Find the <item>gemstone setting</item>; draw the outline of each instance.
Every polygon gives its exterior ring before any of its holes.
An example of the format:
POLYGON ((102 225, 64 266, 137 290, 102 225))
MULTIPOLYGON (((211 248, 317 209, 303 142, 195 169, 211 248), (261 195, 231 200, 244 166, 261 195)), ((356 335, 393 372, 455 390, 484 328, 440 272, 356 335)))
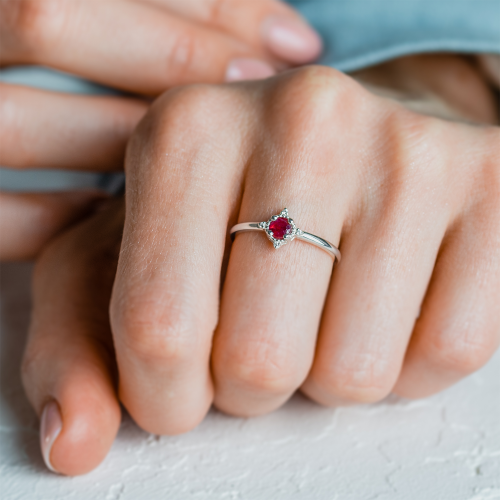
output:
POLYGON ((273 221, 269 225, 269 230, 273 235, 274 238, 278 240, 283 240, 285 236, 291 233, 292 227, 287 218, 283 217, 280 217, 273 221))
POLYGON ((291 241, 302 232, 296 227, 293 219, 289 218, 287 209, 285 207, 278 215, 274 215, 266 222, 259 223, 259 227, 265 231, 267 236, 273 244, 274 248, 277 249, 291 241))

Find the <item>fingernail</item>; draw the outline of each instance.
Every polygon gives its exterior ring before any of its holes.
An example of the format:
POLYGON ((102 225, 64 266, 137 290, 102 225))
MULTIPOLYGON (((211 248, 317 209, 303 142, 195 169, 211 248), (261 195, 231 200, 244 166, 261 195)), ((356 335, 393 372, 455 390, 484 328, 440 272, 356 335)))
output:
POLYGON ((50 454, 54 443, 62 429, 62 420, 58 404, 54 401, 50 401, 45 406, 42 413, 40 427, 40 444, 43 458, 48 469, 56 473, 58 472, 52 465, 50 461, 50 454))
POLYGON ((227 68, 226 73, 225 80, 229 82, 245 80, 254 80, 267 78, 274 75, 276 72, 270 65, 260 60, 247 58, 239 58, 231 61, 227 68))
POLYGON ((311 62, 318 58, 322 49, 322 41, 318 34, 304 22, 287 17, 281 16, 271 16, 264 21, 262 27, 262 32, 265 44, 276 55, 286 60, 299 64, 311 62))

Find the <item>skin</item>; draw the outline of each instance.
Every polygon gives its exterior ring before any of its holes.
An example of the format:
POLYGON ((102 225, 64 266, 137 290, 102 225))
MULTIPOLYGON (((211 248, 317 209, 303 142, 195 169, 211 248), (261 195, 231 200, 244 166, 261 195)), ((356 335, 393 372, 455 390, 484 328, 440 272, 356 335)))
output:
POLYGON ((497 126, 458 124, 414 113, 394 102, 371 94, 349 77, 328 68, 312 67, 292 71, 262 82, 221 85, 198 85, 172 90, 158 99, 139 125, 130 142, 126 160, 127 187, 125 208, 119 200, 50 244, 36 265, 33 318, 23 366, 23 378, 27 394, 37 413, 50 398, 58 402, 64 426, 52 449, 51 464, 62 474, 79 474, 94 468, 106 454, 120 425, 119 400, 144 430, 159 434, 176 434, 190 430, 202 420, 211 404, 231 415, 251 416, 274 411, 297 390, 325 406, 376 402, 391 392, 410 398, 426 397, 447 387, 486 364, 500 342, 500 133, 497 126), (297 240, 276 251, 263 234, 244 233, 230 243, 228 229, 237 222, 266 220, 286 206, 299 227, 339 244, 343 261, 332 269, 332 258, 317 248, 297 240))
POLYGON ((433 106, 427 109, 440 117, 453 120, 495 125, 499 123, 499 108, 497 99, 487 83, 489 79, 475 58, 444 54, 422 54, 401 58, 355 72, 352 76, 374 90, 396 92, 405 105, 423 113, 427 102, 433 106))
POLYGON ((73 192, 35 193, 0 193, 0 260, 30 260, 35 258, 41 250, 55 235, 93 213, 101 204, 106 202, 108 196, 98 191, 71 191, 73 192))
MULTIPOLYGON (((107 97, 81 96, 39 90, 0 82, 0 127, 2 131, 0 165, 13 168, 53 168, 100 171, 122 170, 126 143, 135 127, 146 111, 149 99, 176 85, 201 82, 221 82, 230 79, 270 76, 280 69, 313 61, 321 50, 321 40, 293 9, 275 0, 119 0, 108 1, 63 0, 0 0, 0 66, 23 65, 42 65, 73 74, 126 92, 128 96, 107 97), (270 26, 276 21, 292 23, 303 42, 287 50, 271 38, 270 26), (233 63, 245 62, 247 74, 228 72, 233 63)), ((2 231, 10 237, 0 239, 0 260, 32 258, 39 250, 41 245, 79 218, 82 210, 87 211, 105 195, 94 191, 79 193, 79 203, 68 203, 69 192, 54 202, 56 194, 31 193, 28 197, 0 193, 0 209, 10 210, 14 203, 19 215, 12 220, 4 210, 0 214, 2 231), (37 231, 35 212, 41 212, 47 222, 39 246, 23 236, 37 231)))
MULTIPOLYGON (((123 207, 114 203, 54 241, 55 235, 101 206, 106 196, 98 192, 27 194, 4 193, 0 195, 0 260, 31 259, 51 240, 39 262, 35 279, 35 312, 22 375, 30 398, 39 414, 47 399, 56 399, 63 414, 64 428, 53 449, 51 459, 61 473, 80 474, 94 468, 106 454, 117 431, 120 416, 116 391, 117 371, 107 312, 122 229, 123 207)), ((115 1, 111 11, 109 3, 76 1, 4 0, 0 2, 0 64, 43 64, 139 95, 153 96, 171 86, 202 81, 219 82, 227 78, 227 68, 235 59, 248 58, 265 65, 266 74, 315 59, 321 46, 309 30, 309 47, 290 51, 273 45, 265 35, 271 17, 281 16, 307 27, 291 9, 275 1, 219 1, 183 0, 115 1), (123 27, 118 35, 108 29, 113 24, 123 27)), ((145 100, 128 97, 84 97, 52 93, 0 83, 0 125, 3 131, 0 164, 17 168, 48 167, 106 171, 121 169, 126 141, 148 108, 145 100)), ((286 377, 278 372, 288 364, 276 362, 272 350, 259 348, 267 361, 256 367, 267 370, 275 365, 279 384, 273 382, 274 375, 264 377, 254 396, 243 390, 242 410, 224 402, 217 387, 224 387, 224 375, 219 383, 214 368, 216 405, 238 415, 265 410, 277 395, 266 396, 269 402, 251 402, 276 389, 286 377)), ((205 368, 206 346, 201 345, 198 379, 206 378, 206 385, 197 383, 202 408, 211 400, 213 384, 205 368)), ((191 428, 199 418, 200 410, 194 406, 194 417, 167 416, 165 427, 169 433, 191 428)), ((484 86, 473 89, 483 106, 475 106, 474 120, 488 122, 484 114, 489 108, 484 86)), ((167 357, 175 361, 186 345, 177 346, 175 332, 181 319, 167 321, 172 327, 174 346, 166 345, 167 357)), ((175 398, 180 387, 169 388, 159 379, 147 399, 159 393, 175 398)), ((217 329, 212 300, 205 317, 200 319, 200 330, 206 331, 205 319, 217 329)), ((121 399, 129 399, 127 406, 134 406, 134 389, 120 384, 121 399)), ((159 424, 145 421, 144 410, 134 411, 144 427, 151 429, 159 424)), ((225 276, 229 254, 227 245, 220 275, 225 276)), ((258 381, 253 372, 240 374, 243 380, 258 381)), ((131 358, 142 357, 142 347, 131 349, 131 358)), ((409 76, 415 63, 398 70, 409 76)), ((172 373, 182 382, 182 370, 174 367, 172 373)), ((124 329, 134 331, 134 312, 130 328, 126 319, 124 329)), ((266 122, 263 116, 253 116, 254 122, 266 122)), ((217 341, 213 353, 224 352, 217 341)), ((190 286, 179 279, 180 290, 190 286)), ((437 86, 438 94, 451 86, 437 86)), ((311 324, 311 319, 303 318, 301 324, 311 324)), ((144 328, 139 313, 139 332, 144 328)), ((180 401, 187 409, 192 402, 180 401)), ((160 362, 166 354, 159 349, 160 362)), ((229 209, 235 219, 236 208, 229 209)), ((208 284, 213 288, 214 274, 208 284)))

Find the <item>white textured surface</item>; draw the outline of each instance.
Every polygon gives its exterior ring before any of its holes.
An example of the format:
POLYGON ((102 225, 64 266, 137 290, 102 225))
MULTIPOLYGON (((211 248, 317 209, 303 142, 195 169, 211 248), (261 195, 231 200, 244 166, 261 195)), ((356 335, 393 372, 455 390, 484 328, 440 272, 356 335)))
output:
POLYGON ((96 470, 84 477, 70 478, 57 476, 45 470, 38 448, 38 423, 24 396, 20 383, 18 369, 29 316, 29 283, 31 268, 28 264, 10 264, 1 266, 1 407, 0 482, 2 499, 93 500, 210 499, 299 499, 360 500, 487 500, 500 499, 500 354, 496 356, 483 370, 442 394, 422 401, 408 402, 392 399, 374 406, 335 410, 321 408, 299 396, 294 397, 285 407, 271 415, 250 420, 231 418, 213 411, 195 431, 179 437, 157 437, 141 431, 125 416, 118 438, 105 462, 96 470))

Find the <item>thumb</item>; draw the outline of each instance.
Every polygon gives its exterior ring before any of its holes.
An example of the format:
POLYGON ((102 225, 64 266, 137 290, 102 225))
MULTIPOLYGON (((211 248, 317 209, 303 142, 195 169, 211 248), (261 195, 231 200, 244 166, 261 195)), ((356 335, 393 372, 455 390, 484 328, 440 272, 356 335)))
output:
POLYGON ((22 365, 22 378, 27 397, 41 418, 40 433, 42 454, 49 469, 67 475, 83 474, 95 468, 108 453, 120 425, 121 413, 116 393, 116 367, 109 321, 108 308, 117 262, 123 224, 123 203, 119 199, 55 239, 42 251, 36 265, 33 280, 33 308, 30 328, 22 365))

